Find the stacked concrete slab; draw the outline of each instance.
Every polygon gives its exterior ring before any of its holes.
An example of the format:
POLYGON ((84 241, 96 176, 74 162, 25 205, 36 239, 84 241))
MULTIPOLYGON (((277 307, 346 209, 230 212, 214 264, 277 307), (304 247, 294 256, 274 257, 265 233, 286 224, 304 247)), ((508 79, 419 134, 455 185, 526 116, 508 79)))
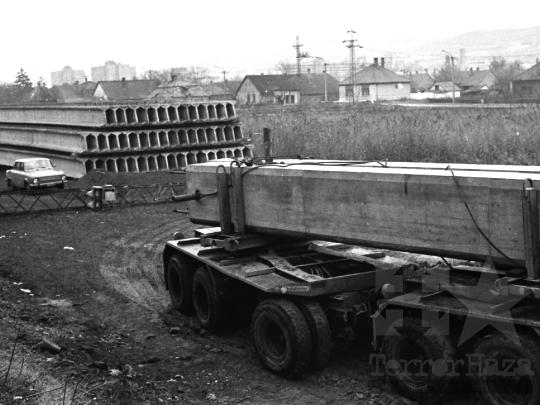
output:
POLYGON ((65 171, 68 176, 78 178, 95 168, 115 172, 143 172, 147 171, 183 169, 189 164, 229 157, 250 157, 252 147, 244 137, 236 115, 233 101, 170 104, 106 105, 4 106, 0 108, 0 165, 10 165, 18 158, 45 156, 53 159, 57 167, 65 171))

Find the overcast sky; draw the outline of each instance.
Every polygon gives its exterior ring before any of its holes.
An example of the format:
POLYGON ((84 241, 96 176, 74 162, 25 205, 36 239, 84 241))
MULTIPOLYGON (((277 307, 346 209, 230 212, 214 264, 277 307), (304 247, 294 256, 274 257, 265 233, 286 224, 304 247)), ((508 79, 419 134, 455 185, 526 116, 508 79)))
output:
POLYGON ((95 0, 83 2, 56 0, 19 2, 0 0, 0 32, 2 55, 0 62, 0 82, 13 82, 20 68, 24 68, 34 83, 42 75, 50 85, 50 72, 61 70, 66 64, 77 70, 85 70, 90 80, 90 68, 102 65, 108 60, 136 67, 138 75, 145 70, 202 65, 212 68, 215 77, 221 77, 221 68, 227 71, 227 77, 268 72, 280 59, 294 62, 295 52, 293 45, 299 35, 303 51, 325 58, 327 62, 338 62, 349 57, 342 41, 349 38, 348 30, 355 29, 357 42, 364 47, 356 53, 370 57, 389 52, 406 56, 412 47, 426 47, 437 41, 471 31, 539 26, 540 1, 533 0, 498 3, 486 0, 420 1, 338 1, 311 2, 303 1, 178 0, 144 1, 95 0))

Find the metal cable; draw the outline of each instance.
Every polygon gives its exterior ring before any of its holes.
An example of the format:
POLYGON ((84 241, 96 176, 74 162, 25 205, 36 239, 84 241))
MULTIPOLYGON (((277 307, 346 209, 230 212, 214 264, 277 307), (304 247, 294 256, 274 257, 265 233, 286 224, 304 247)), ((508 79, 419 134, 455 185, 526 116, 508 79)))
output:
POLYGON ((457 187, 460 194, 462 200, 475 226, 480 233, 489 244, 499 253, 505 258, 514 264, 519 268, 523 268, 524 267, 509 257, 496 246, 487 236, 481 229, 476 221, 468 204, 465 199, 456 177, 449 164, 449 166, 445 169, 450 171, 453 179, 457 187))

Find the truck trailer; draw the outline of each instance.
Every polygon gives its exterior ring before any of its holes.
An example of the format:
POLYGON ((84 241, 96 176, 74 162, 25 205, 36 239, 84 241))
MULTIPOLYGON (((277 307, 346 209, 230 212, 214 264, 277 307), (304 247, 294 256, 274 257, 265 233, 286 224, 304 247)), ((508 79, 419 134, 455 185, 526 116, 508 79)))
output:
POLYGON ((214 334, 228 327, 238 308, 252 308, 251 327, 255 348, 265 368, 287 378, 297 378, 309 370, 323 369, 331 357, 332 335, 350 326, 356 334, 371 333, 374 364, 403 395, 427 405, 441 401, 462 378, 470 378, 478 397, 490 405, 540 404, 540 224, 536 186, 540 180, 540 167, 316 160, 301 158, 223 159, 187 166, 187 195, 172 197, 175 202, 188 202, 190 221, 201 226, 190 239, 178 234, 164 246, 163 271, 173 307, 184 315, 195 315, 201 327, 214 334), (440 256, 439 264, 426 268, 399 255, 394 257, 391 251, 440 256))

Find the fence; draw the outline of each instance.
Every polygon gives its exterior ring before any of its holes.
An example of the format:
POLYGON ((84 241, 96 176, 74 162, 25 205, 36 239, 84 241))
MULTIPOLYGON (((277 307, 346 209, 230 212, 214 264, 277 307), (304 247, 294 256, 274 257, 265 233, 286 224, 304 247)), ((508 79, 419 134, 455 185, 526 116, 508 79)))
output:
MULTIPOLYGON (((62 190, 9 191, 0 192, 0 216, 33 213, 51 211, 91 209, 86 205, 92 202, 92 198, 86 194, 92 189, 66 189, 62 190)), ((143 186, 125 186, 115 187, 116 191, 116 201, 107 201, 105 206, 126 206, 146 204, 164 203, 169 202, 172 195, 180 194, 184 193, 185 187, 184 183, 162 185, 158 184, 143 186)))

